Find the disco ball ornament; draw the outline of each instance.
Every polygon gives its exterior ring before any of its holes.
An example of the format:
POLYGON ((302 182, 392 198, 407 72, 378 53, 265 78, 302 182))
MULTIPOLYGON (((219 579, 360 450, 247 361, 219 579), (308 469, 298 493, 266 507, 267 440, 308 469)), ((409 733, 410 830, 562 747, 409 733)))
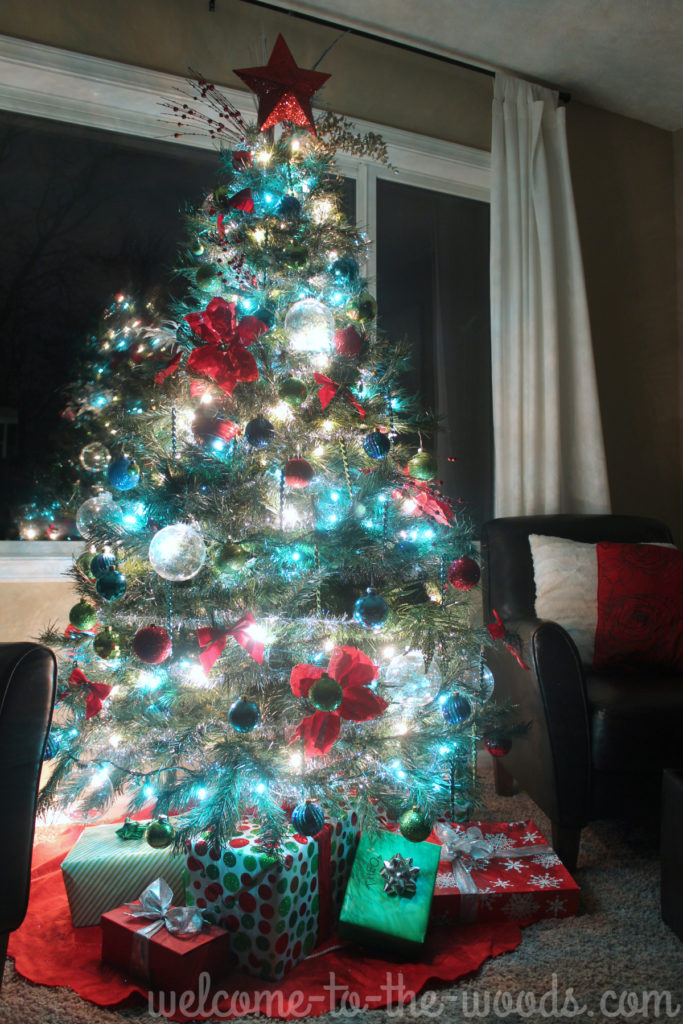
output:
POLYGON ((363 292, 352 301, 350 309, 350 315, 355 319, 361 322, 367 322, 373 320, 377 314, 377 303, 374 297, 368 292, 363 292))
POLYGON ((363 343, 363 338, 353 326, 349 326, 335 332, 333 340, 335 349, 340 355, 344 355, 348 357, 355 357, 359 355, 362 349, 363 343))
POLYGON ((156 820, 150 823, 147 827, 145 833, 145 838, 148 845, 155 849, 162 849, 170 846, 173 841, 175 832, 166 815, 159 815, 156 820))
POLYGON ((258 706, 243 694, 239 699, 232 704, 228 713, 228 720, 233 729, 241 733, 251 732, 259 723, 261 718, 258 706))
POLYGON ((200 533, 192 526, 180 523, 165 527, 157 532, 150 542, 148 556, 153 569, 163 578, 175 582, 187 580, 197 575, 204 563, 206 555, 205 543, 200 533))
POLYGON ((384 459, 388 454, 391 448, 391 443, 389 435, 378 430, 374 430, 365 436, 363 440, 363 447, 367 455, 371 458, 377 460, 384 459))
POLYGON ((103 574, 97 579, 96 588, 98 593, 104 600, 111 601, 115 600, 122 596, 126 590, 126 580, 123 574, 112 568, 103 574))
POLYGON ((468 591, 474 588, 479 582, 481 573, 478 563, 474 559, 464 556, 453 561, 449 567, 447 573, 447 577, 450 584, 456 589, 463 591, 468 591))
POLYGON ((123 530, 123 514, 119 506, 114 501, 110 492, 103 492, 87 500, 77 509, 76 524, 81 535, 87 540, 94 539, 97 532, 101 530, 112 530, 117 533, 123 530))
POLYGON ((316 835, 322 831, 325 823, 325 817, 324 812, 321 807, 310 799, 296 806, 292 812, 291 817, 291 821, 295 830, 299 835, 303 835, 311 837, 316 835))
POLYGON ((277 215, 283 220, 292 223, 296 222, 299 218, 301 214, 301 202, 293 196, 287 195, 282 198, 277 209, 277 215))
POLYGON ((111 626, 107 626, 94 638, 93 645, 94 651, 98 658, 106 661, 115 660, 120 657, 120 636, 111 626))
POLYGON ((365 595, 355 601, 353 612, 354 619, 365 628, 377 631, 383 626, 389 614, 389 607, 387 603, 377 592, 374 588, 368 587, 365 595))
POLYGON ((349 257, 340 257, 330 266, 330 274, 333 279, 341 285, 354 283, 358 279, 359 271, 358 263, 353 259, 349 257))
POLYGON ((90 573, 93 578, 97 579, 115 566, 116 561, 115 556, 109 553, 101 553, 95 555, 90 562, 90 573))
POLYGON ((423 481, 429 481, 436 477, 438 470, 438 465, 436 459, 428 452, 421 449, 408 461, 408 469, 411 476, 415 479, 423 481))
POLYGON ((427 839, 431 832, 431 824, 426 815, 421 812, 417 806, 413 806, 411 809, 403 813, 399 820, 399 828, 402 835, 408 840, 416 843, 421 842, 427 839))
POLYGON ((70 609, 69 616, 69 623, 76 629, 80 631, 86 631, 92 629, 97 620, 97 608, 90 602, 85 600, 81 600, 70 609))
POLYGON ((306 460, 299 457, 288 460, 284 467, 283 471, 285 482, 288 486, 294 489, 301 489, 306 487, 310 484, 314 477, 314 470, 310 463, 306 460))
POLYGON ((320 711, 328 712, 336 710, 342 703, 344 693, 341 684, 327 674, 323 674, 320 678, 315 681, 310 688, 308 694, 308 698, 313 706, 320 711))
POLYGON ((291 407, 296 408, 300 406, 307 396, 307 387, 303 380, 294 377, 290 377, 283 380, 278 389, 278 393, 280 398, 291 407))
POLYGON ((485 740, 485 748, 491 755, 497 758, 505 756, 511 750, 512 742, 509 738, 493 738, 485 740))
POLYGON ((132 646, 135 654, 142 663, 157 665, 165 661, 172 654, 172 642, 169 634, 164 628, 152 625, 138 630, 133 640, 132 646))
POLYGON ((140 479, 140 470, 138 465, 126 455, 122 455, 110 464, 108 470, 108 479, 112 486, 118 490, 125 491, 133 489, 138 483, 140 479))
POLYGON ((302 268, 308 262, 309 256, 309 251, 305 245, 298 243, 284 248, 281 253, 281 261, 283 265, 289 269, 294 270, 302 268))
POLYGON ((450 694, 442 706, 442 713, 446 722, 455 726, 461 725, 469 720, 473 713, 472 705, 468 699, 460 693, 455 692, 450 694))
POLYGON ((268 420, 263 417, 259 416, 248 422, 245 429, 245 437, 249 445, 256 449, 261 449, 267 446, 272 440, 275 435, 275 428, 268 420))
POLYGON ((85 446, 81 451, 79 456, 79 460, 84 469, 92 473, 96 473, 101 472, 106 469, 111 459, 111 455, 105 446, 98 442, 94 442, 85 446))
POLYGON ((83 786, 78 788, 78 794, 72 803, 65 808, 65 812, 68 818, 75 823, 88 825, 99 821, 113 802, 115 794, 112 783, 106 770, 96 767, 75 768, 74 772, 81 776, 83 786))
POLYGON ((218 572, 235 571, 239 571, 245 566, 252 556, 251 551, 243 545, 230 541, 226 541, 213 556, 213 563, 218 572))
POLYGON ((391 688, 392 696, 401 709, 409 713, 429 704, 438 696, 442 683, 442 678, 435 659, 426 670, 422 652, 418 650, 410 650, 392 658, 385 671, 385 683, 391 688))
POLYGON ((328 351, 331 347, 334 334, 334 316, 328 308, 313 298, 306 298, 298 301, 291 306, 286 314, 284 327, 293 350, 305 352, 319 352, 328 351))

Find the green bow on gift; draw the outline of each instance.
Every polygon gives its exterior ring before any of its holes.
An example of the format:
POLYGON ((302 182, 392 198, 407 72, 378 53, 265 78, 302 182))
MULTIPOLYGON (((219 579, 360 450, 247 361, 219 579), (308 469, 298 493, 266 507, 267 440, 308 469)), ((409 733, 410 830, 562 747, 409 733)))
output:
POLYGON ((139 840, 144 838, 148 823, 136 822, 127 816, 122 826, 116 830, 116 835, 123 840, 139 840))

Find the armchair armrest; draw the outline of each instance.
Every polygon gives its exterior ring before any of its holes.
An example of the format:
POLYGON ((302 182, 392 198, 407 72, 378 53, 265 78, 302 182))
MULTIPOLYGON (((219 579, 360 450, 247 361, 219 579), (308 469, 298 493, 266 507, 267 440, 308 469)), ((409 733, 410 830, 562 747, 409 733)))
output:
POLYGON ((529 732, 514 741, 511 751, 505 757, 504 766, 552 820, 565 826, 580 827, 588 820, 590 784, 590 726, 582 668, 576 648, 569 634, 558 623, 534 618, 506 620, 506 630, 521 637, 522 655, 529 669, 523 669, 502 645, 488 652, 487 659, 495 680, 495 698, 500 702, 508 700, 514 705, 520 721, 531 722, 529 732))

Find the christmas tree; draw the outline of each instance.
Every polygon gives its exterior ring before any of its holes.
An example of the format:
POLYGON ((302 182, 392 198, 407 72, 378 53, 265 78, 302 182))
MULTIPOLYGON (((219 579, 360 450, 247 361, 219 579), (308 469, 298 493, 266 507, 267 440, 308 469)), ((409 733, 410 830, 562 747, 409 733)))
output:
POLYGON ((382 335, 376 324, 376 304, 361 273, 369 242, 344 218, 335 147, 386 160, 381 139, 355 136, 344 120, 327 114, 314 121, 309 100, 328 76, 298 68, 280 37, 267 66, 237 71, 259 97, 258 124, 250 127, 214 87, 198 78, 196 100, 173 109, 180 130, 206 130, 220 143, 221 161, 216 187, 188 217, 188 246, 178 270, 188 279, 187 302, 165 322, 121 296, 109 309, 69 408, 84 445, 74 462, 81 480, 72 510, 89 548, 72 570, 80 594, 65 637, 50 629, 43 639, 60 649, 61 683, 50 747, 54 769, 41 795, 41 807, 64 806, 84 820, 96 820, 117 795, 125 794, 130 812, 177 814, 177 841, 210 829, 218 842, 230 836, 249 807, 273 844, 282 836, 292 804, 296 828, 310 835, 320 829, 324 814, 352 804, 370 829, 381 812, 399 817, 406 837, 423 839, 437 814, 466 814, 474 805, 476 745, 480 738, 504 744, 511 730, 506 714, 489 703, 493 682, 484 662, 487 629, 471 625, 470 592, 475 593, 480 571, 467 522, 438 487, 438 465, 428 448, 438 424, 410 391, 410 345, 382 335))

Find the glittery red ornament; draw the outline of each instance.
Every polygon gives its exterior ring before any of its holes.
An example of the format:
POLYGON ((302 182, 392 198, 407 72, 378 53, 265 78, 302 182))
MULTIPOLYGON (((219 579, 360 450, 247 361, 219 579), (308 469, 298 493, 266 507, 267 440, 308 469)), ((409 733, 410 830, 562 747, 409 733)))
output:
POLYGON ((147 664, 160 664, 168 658, 172 651, 172 641, 167 631, 161 627, 154 625, 139 629, 133 640, 132 646, 135 654, 141 661, 147 664))
POLYGON ((455 588, 462 591, 467 591, 475 587, 479 581, 481 575, 479 566, 474 559, 465 556, 455 560, 450 566, 447 574, 449 583, 455 588))
POLYGON ((243 170, 251 166, 253 161, 253 153, 249 150, 239 150, 232 153, 232 164, 234 169, 239 170, 243 170))
POLYGON ((359 355, 364 341, 353 325, 345 328, 337 330, 334 335, 334 344, 336 351, 345 356, 354 357, 359 355))
POLYGON ((313 468, 308 461, 302 458, 292 458, 285 464, 284 471, 284 476, 286 484, 291 487, 297 489, 307 487, 311 482, 314 476, 314 472, 313 468))
POLYGON ((485 741, 485 748, 493 757, 501 757, 506 755, 510 751, 512 744, 511 740, 507 739, 490 739, 485 741))
POLYGON ((313 94, 326 82, 330 75, 298 67, 282 35, 278 36, 267 66, 233 70, 259 98, 258 125, 261 131, 285 121, 304 127, 315 134, 310 100, 313 94))

